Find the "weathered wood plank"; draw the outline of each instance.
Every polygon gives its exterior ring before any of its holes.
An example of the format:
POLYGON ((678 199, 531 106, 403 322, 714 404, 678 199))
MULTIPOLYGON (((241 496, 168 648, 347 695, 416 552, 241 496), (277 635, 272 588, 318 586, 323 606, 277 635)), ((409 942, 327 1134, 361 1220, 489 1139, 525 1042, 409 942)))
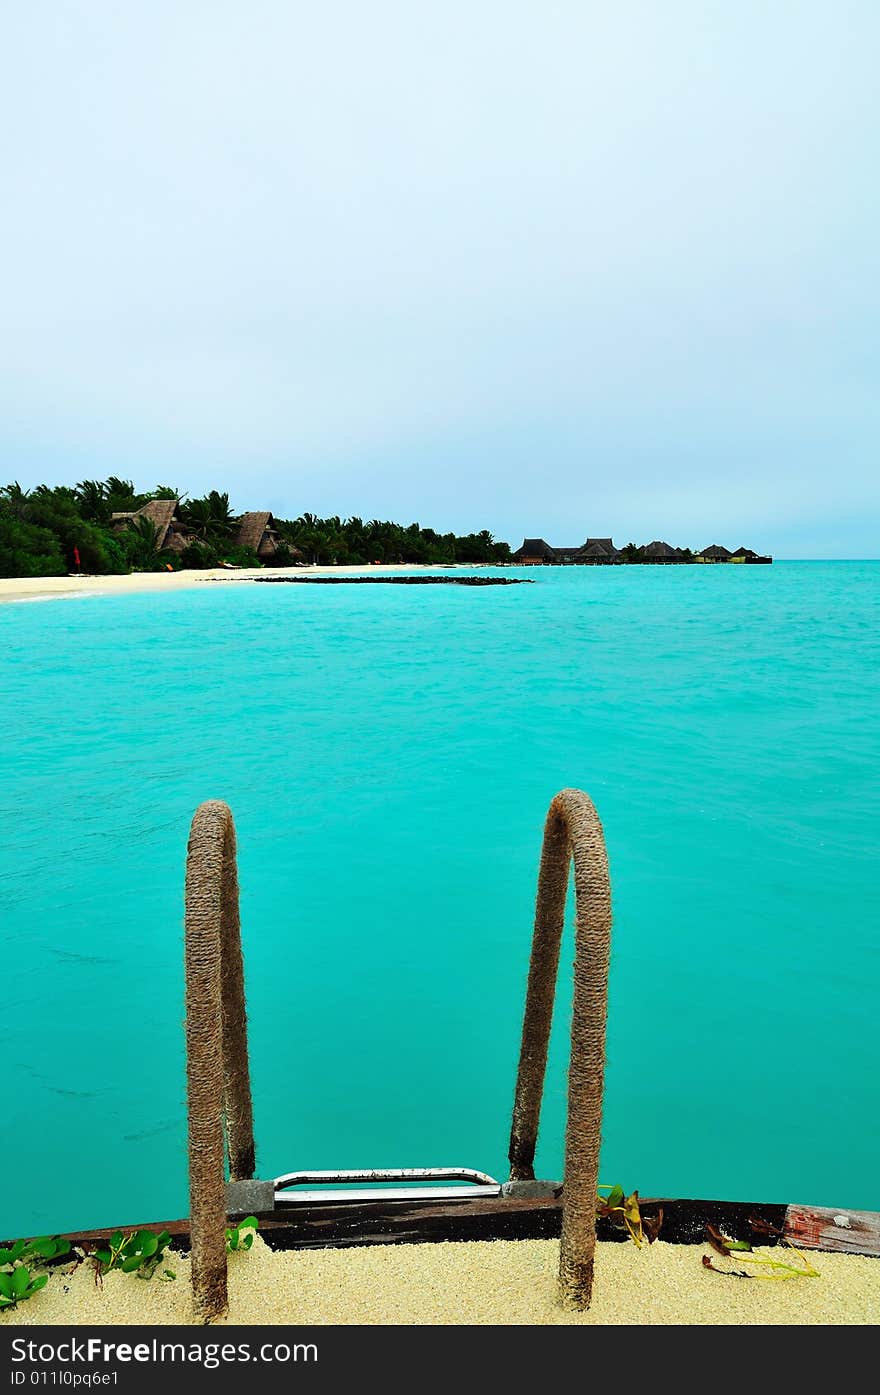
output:
MULTIPOLYGON (((314 1248, 445 1241, 558 1238, 561 1226, 561 1200, 554 1197, 486 1197, 438 1202, 385 1201, 323 1204, 258 1213, 261 1235, 272 1248, 314 1248)), ((643 1215, 652 1216, 662 1207, 664 1215, 660 1237, 669 1243, 698 1244, 704 1240, 706 1224, 711 1224, 735 1239, 755 1238, 749 1222, 755 1215, 781 1231, 786 1217, 785 1205, 667 1198, 641 1198, 643 1215)), ((166 1228, 177 1245, 189 1245, 189 1222, 182 1220, 146 1223, 148 1228, 166 1228)), ((139 1227, 128 1225, 68 1234, 73 1244, 89 1245, 118 1229, 131 1230, 139 1227)), ((602 1219, 597 1230, 601 1239, 626 1240, 626 1233, 602 1219)))
POLYGON ((794 1244, 806 1248, 853 1253, 880 1257, 880 1214, 872 1212, 790 1205, 787 1210, 783 1234, 794 1244))

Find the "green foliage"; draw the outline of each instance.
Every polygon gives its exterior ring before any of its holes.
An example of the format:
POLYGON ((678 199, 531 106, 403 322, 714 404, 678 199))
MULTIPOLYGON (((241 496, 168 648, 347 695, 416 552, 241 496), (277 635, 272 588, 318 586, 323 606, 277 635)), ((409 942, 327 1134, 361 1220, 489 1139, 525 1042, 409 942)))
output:
POLYGON ((30 1271, 23 1263, 9 1272, 0 1272, 0 1311, 14 1307, 17 1303, 24 1301, 43 1288, 48 1283, 48 1275, 32 1276, 30 1271))
POLYGON ((779 1229, 762 1219, 752 1217, 749 1222, 752 1232, 765 1237, 772 1237, 781 1243, 786 1259, 781 1260, 754 1249, 751 1240, 733 1240, 710 1224, 706 1224, 706 1237, 711 1248, 726 1261, 734 1261, 733 1266, 726 1264, 722 1266, 709 1255, 702 1255, 702 1264, 708 1270, 734 1278, 782 1281, 795 1278, 819 1278, 819 1272, 779 1229), (789 1262, 792 1254, 796 1257, 797 1263, 789 1262))
POLYGON ((258 1219, 253 1216, 248 1216, 238 1223, 236 1227, 226 1228, 226 1248, 229 1253, 241 1250, 249 1250, 253 1243, 254 1237, 258 1228, 258 1219))
POLYGON ((68 569, 57 538, 50 529, 39 527, 16 517, 13 512, 5 507, 5 500, 0 496, 0 577, 32 577, 64 575, 68 569))
POLYGON ((202 569, 215 567, 220 559, 217 549, 212 544, 201 542, 189 544, 179 555, 180 565, 182 569, 202 569))
POLYGON ((69 1241, 57 1235, 37 1237, 27 1244, 22 1254, 22 1258, 26 1259, 33 1258, 47 1262, 70 1255, 71 1245, 69 1241))
POLYGON ((133 568, 142 570, 147 569, 152 570, 156 562, 159 537, 158 529, 153 520, 145 516, 141 516, 132 519, 120 534, 120 544, 127 559, 133 568))
POLYGON ((608 1186, 600 1183, 599 1192, 608 1191, 608 1196, 603 1198, 600 1194, 597 1198, 597 1217, 607 1219, 616 1226, 627 1231, 638 1248, 646 1241, 651 1244, 657 1239, 663 1220, 663 1212, 661 1207, 652 1217, 642 1215, 640 1207, 639 1195, 636 1190, 628 1196, 620 1185, 608 1186))
POLYGON ((250 568, 255 568, 263 565, 255 551, 248 547, 227 547, 219 549, 219 560, 250 568))
MULTIPOLYGON (((107 1242, 95 1249, 94 1256, 100 1276, 115 1268, 125 1273, 136 1272, 139 1278, 150 1279, 165 1257, 165 1251, 171 1236, 166 1229, 157 1234, 143 1228, 127 1235, 120 1231, 115 1232, 107 1242)), ((173 1271, 166 1269, 163 1277, 171 1279, 176 1277, 173 1271)))
POLYGON ((189 501, 181 506, 181 515, 189 531, 202 541, 220 543, 229 538, 235 530, 235 521, 230 507, 229 494, 212 490, 207 496, 189 501))
MULTIPOLYGON (((84 479, 73 488, 39 486, 28 492, 16 481, 0 489, 0 576, 58 576, 75 569, 75 547, 79 554, 81 571, 94 574, 120 574, 132 569, 161 570, 167 566, 206 569, 225 559, 243 566, 260 565, 255 552, 230 545, 238 525, 227 494, 213 490, 202 498, 180 503, 180 514, 192 541, 182 553, 160 556, 155 549, 155 529, 151 521, 142 517, 114 525, 113 514, 133 514, 151 499, 181 497, 173 486, 160 485, 151 493, 136 493, 132 481, 113 476, 104 481, 84 479)), ((271 565, 284 567, 299 561, 328 564, 410 563, 414 564, 495 563, 510 560, 509 544, 495 541, 487 530, 458 537, 452 533, 441 534, 419 525, 333 516, 326 519, 307 513, 292 521, 274 521, 281 541, 271 565)))
MULTIPOLYGON (((57 575, 75 569, 74 547, 79 551, 82 571, 105 574, 128 570, 126 563, 116 542, 106 530, 83 516, 77 491, 61 487, 51 489, 42 484, 26 495, 16 483, 0 491, 0 514, 8 520, 11 514, 13 522, 13 532, 7 526, 3 531, 15 570, 5 574, 20 575, 57 575), (30 563, 15 555, 24 550, 34 561, 30 563)), ((10 566, 8 555, 0 566, 10 566)), ((0 550, 4 549, 3 537, 0 537, 0 550)))
POLYGON ((496 543, 489 531, 459 537, 451 533, 441 535, 416 523, 407 526, 375 520, 366 523, 356 516, 344 521, 338 516, 323 519, 308 513, 293 521, 276 520, 276 527, 283 540, 297 548, 306 562, 362 565, 376 563, 449 564, 456 562, 504 562, 511 557, 508 543, 496 543))
POLYGON ((39 1237, 30 1241, 19 1239, 7 1248, 0 1248, 0 1268, 13 1265, 22 1260, 36 1258, 48 1261, 67 1255, 71 1249, 70 1242, 57 1235, 39 1237))

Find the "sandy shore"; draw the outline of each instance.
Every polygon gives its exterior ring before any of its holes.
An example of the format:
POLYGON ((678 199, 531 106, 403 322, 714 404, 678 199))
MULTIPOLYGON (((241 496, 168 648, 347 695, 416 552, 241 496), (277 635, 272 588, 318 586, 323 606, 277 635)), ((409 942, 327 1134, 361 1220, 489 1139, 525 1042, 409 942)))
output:
MULTIPOLYGON (((771 1282, 739 1280, 708 1272, 702 1265, 703 1246, 658 1243, 638 1251, 632 1244, 599 1243, 593 1305, 587 1314, 564 1313, 554 1302, 558 1241, 446 1243, 271 1252, 258 1236, 252 1249, 229 1256, 230 1324, 397 1324, 766 1325, 872 1325, 880 1322, 880 1260, 845 1254, 810 1253, 820 1277, 771 1282)), ((47 1286, 13 1312, 0 1315, 0 1323, 12 1325, 191 1324, 190 1260, 173 1254, 169 1265, 177 1274, 174 1282, 145 1281, 113 1271, 96 1287, 92 1265, 84 1263, 71 1273, 54 1272, 47 1286)))
POLYGON ((234 579, 287 575, 306 576, 329 574, 338 576, 363 574, 378 575, 414 570, 412 565, 389 565, 376 566, 319 566, 271 569, 261 568, 229 570, 221 568, 199 571, 137 573, 121 576, 71 576, 32 578, 0 578, 0 603, 73 598, 79 596, 118 596, 137 593, 177 591, 215 582, 227 582, 234 579))

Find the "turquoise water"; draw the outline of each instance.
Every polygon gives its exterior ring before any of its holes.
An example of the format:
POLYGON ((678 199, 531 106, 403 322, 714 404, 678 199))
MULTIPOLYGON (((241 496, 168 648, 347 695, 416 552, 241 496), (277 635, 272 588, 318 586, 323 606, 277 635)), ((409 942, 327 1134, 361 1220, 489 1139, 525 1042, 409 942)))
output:
MULTIPOLYGON (((615 908, 602 1178, 653 1193, 880 1208, 877 1073, 880 640, 880 563, 789 563, 766 568, 541 569, 532 586, 487 589, 204 585, 186 593, 0 606, 0 774, 5 1182, 0 1235, 172 1217, 187 1212, 182 1014, 182 894, 187 825, 202 798, 226 798, 237 821, 259 1164, 264 1176, 299 1167, 466 1164, 503 1176, 542 824, 551 795, 568 784, 591 792, 607 830, 615 908)), ((560 1175, 569 981, 564 984, 545 1101, 538 1175, 560 1175)))

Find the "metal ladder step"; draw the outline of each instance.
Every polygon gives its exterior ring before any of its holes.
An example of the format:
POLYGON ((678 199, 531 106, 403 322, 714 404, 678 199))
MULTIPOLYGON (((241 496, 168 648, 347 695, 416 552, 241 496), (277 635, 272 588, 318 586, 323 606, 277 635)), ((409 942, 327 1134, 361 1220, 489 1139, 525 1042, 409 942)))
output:
POLYGON ((496 1197, 501 1194, 501 1184, 489 1175, 474 1169, 457 1167, 409 1168, 322 1170, 305 1170, 284 1174, 274 1180, 274 1201, 276 1206, 287 1207, 305 1205, 397 1200, 429 1200, 442 1201, 461 1198, 496 1197), (463 1182, 467 1186, 421 1186, 417 1184, 429 1182, 448 1183, 463 1182), (368 1184, 358 1189, 351 1184, 368 1184), (292 1191, 303 1186, 309 1190, 292 1191), (386 1185, 395 1183, 407 1184, 402 1186, 386 1185))

